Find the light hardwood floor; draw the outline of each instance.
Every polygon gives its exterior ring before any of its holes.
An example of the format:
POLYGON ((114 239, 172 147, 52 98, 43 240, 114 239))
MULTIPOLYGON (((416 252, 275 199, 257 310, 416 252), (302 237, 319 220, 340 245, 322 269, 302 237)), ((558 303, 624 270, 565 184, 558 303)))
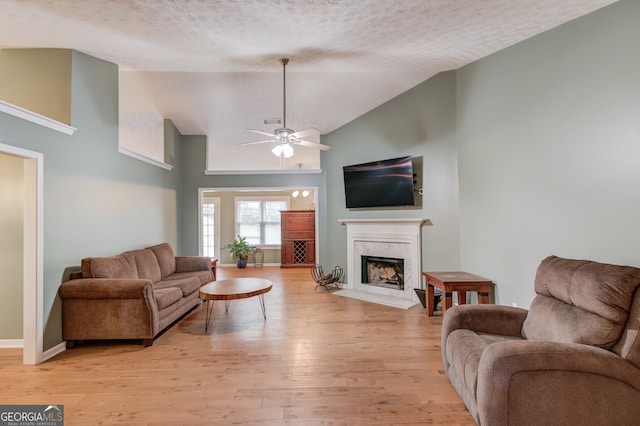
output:
POLYGON ((145 348, 137 342, 101 342, 85 343, 37 366, 21 366, 21 350, 0 349, 0 404, 64 404, 66 425, 121 424, 141 425, 232 424, 274 425, 425 425, 475 424, 443 371, 440 352, 441 317, 426 317, 420 305, 404 310, 332 295, 319 287, 316 291, 308 269, 283 269, 272 267, 238 269, 219 267, 218 279, 240 276, 266 277, 274 282, 272 291, 265 295, 267 320, 263 320, 258 297, 232 301, 227 314, 221 301, 214 304, 213 326, 204 332, 205 307, 199 306, 157 338, 152 347, 145 348))

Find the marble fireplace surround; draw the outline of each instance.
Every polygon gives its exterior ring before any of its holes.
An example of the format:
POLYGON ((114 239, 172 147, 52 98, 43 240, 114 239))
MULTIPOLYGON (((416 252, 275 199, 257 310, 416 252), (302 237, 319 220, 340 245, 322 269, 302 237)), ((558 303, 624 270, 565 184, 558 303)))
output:
POLYGON ((429 220, 418 218, 407 219, 339 219, 339 222, 347 226, 347 274, 341 290, 336 294, 407 309, 419 302, 414 290, 421 287, 421 227, 429 220), (404 290, 386 288, 362 283, 361 256, 375 256, 404 259, 404 290))

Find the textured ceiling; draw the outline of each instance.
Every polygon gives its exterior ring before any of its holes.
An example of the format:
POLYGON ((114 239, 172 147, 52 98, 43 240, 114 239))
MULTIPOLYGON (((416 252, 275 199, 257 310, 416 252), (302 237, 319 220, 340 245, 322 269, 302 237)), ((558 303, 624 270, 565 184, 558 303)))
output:
MULTIPOLYGON (((262 139, 244 129, 256 128, 270 132, 277 126, 263 125, 263 118, 282 118, 282 69, 277 58, 288 57, 291 61, 287 68, 287 126, 296 130, 315 126, 322 134, 330 132, 441 71, 454 69, 614 2, 608 0, 202 0, 0 0, 0 47, 49 47, 74 49, 119 65, 121 73, 121 103, 121 118, 131 138, 155 116, 170 118, 182 134, 207 134, 211 150, 219 154, 209 160, 209 169, 231 169, 238 156, 244 156, 244 162, 264 161, 268 146, 237 147, 238 143, 262 139)), ((308 164, 316 153, 313 149, 298 148, 291 162, 308 164)), ((153 148, 142 146, 141 150, 154 155, 153 148)), ((263 168, 277 167, 277 163, 265 164, 263 168)))

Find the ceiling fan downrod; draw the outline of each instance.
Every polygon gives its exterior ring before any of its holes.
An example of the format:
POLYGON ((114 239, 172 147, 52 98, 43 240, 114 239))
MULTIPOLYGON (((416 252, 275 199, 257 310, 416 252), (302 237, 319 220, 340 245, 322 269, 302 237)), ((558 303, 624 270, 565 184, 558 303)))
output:
POLYGON ((288 130, 286 124, 286 65, 288 64, 289 60, 288 58, 280 58, 280 62, 282 63, 283 67, 283 128, 281 129, 283 134, 288 134, 293 132, 286 131, 288 130))

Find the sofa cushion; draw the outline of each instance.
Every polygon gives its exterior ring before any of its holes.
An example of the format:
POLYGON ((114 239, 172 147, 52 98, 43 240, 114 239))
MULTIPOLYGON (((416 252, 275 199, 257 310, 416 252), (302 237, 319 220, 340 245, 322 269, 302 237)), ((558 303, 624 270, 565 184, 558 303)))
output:
POLYGON ((175 287, 166 287, 168 288, 155 289, 154 292, 155 297, 158 308, 159 311, 173 304, 182 299, 182 292, 179 288, 175 287))
POLYGON ((481 333, 467 329, 457 329, 450 333, 447 338, 446 345, 446 356, 450 363, 450 367, 462 386, 476 399, 478 369, 481 356, 486 347, 494 343, 511 340, 524 340, 519 337, 506 336, 481 333))
POLYGON ((155 254, 150 249, 140 249, 137 250, 126 252, 134 256, 137 270, 139 278, 149 279, 153 282, 161 281, 161 271, 155 254))
POLYGON ((160 268, 161 274, 161 279, 164 279, 170 275, 176 272, 176 267, 175 256, 172 247, 167 243, 160 244, 149 247, 150 250, 152 250, 156 257, 160 268))
POLYGON ((210 270, 205 271, 180 272, 178 272, 165 278, 165 280, 179 280, 190 277, 197 277, 202 285, 212 282, 212 274, 210 270))
POLYGON ((196 291, 200 288, 201 284, 199 279, 195 277, 186 277, 186 278, 171 280, 164 280, 153 284, 155 288, 159 289, 173 287, 178 288, 182 291, 182 295, 186 296, 196 291))
POLYGON ((620 337, 628 316, 633 295, 640 282, 640 269, 632 267, 604 264, 590 261, 565 259, 551 256, 542 261, 536 274, 535 285, 536 296, 532 303, 526 320, 523 325, 523 335, 528 339, 587 344, 610 350, 620 337))
POLYGON ((84 278, 100 278, 123 279, 139 279, 135 259, 132 255, 124 253, 120 255, 108 257, 96 257, 84 258, 81 262, 82 274, 84 278))

